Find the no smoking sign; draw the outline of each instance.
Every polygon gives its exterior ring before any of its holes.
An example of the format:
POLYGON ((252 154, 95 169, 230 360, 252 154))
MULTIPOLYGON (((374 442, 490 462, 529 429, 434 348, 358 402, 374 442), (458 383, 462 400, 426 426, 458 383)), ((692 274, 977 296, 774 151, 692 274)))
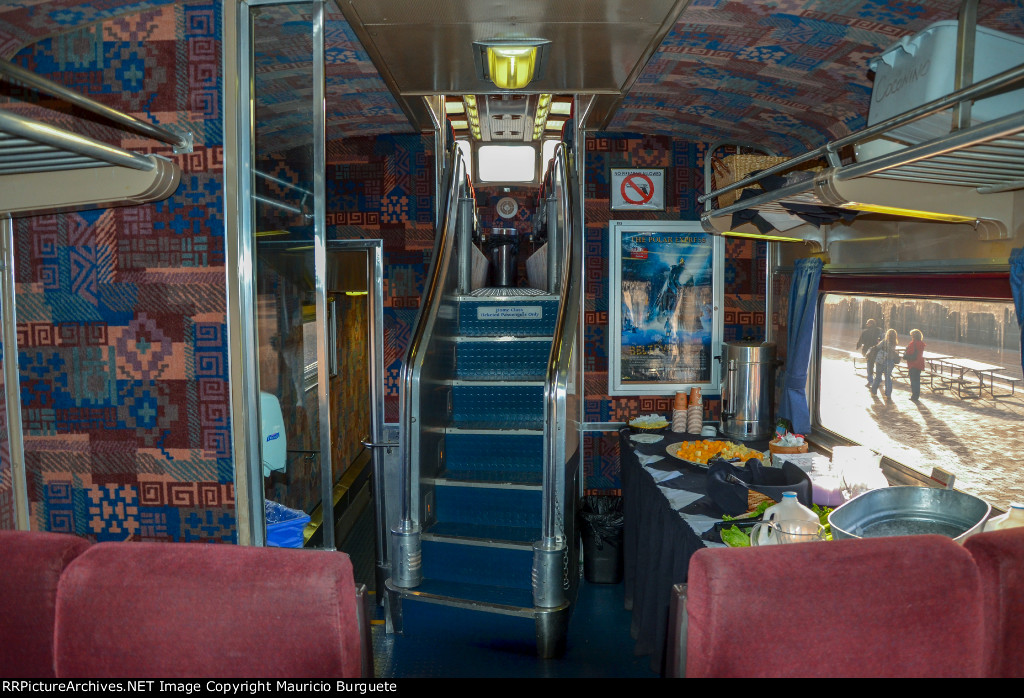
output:
POLYGON ((664 181, 665 173, 664 169, 622 169, 612 168, 611 173, 611 209, 616 210, 661 210, 665 209, 664 194, 664 181))

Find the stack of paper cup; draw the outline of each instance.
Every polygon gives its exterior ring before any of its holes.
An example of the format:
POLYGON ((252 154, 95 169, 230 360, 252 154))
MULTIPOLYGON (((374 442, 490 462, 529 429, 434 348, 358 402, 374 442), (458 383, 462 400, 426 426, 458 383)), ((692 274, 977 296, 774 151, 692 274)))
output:
POLYGON ((699 405, 691 405, 687 411, 687 432, 691 434, 699 434, 703 425, 703 410, 702 405, 698 404, 699 405))
POLYGON ((685 411, 689 404, 688 394, 684 391, 677 391, 674 400, 674 409, 685 411))
POLYGON ((688 413, 687 408, 676 408, 673 410, 672 425, 672 431, 675 433, 687 433, 688 427, 687 417, 688 413))
POLYGON ((690 394, 689 405, 687 409, 686 426, 686 431, 691 434, 700 434, 703 424, 703 404, 699 388, 692 388, 690 394))
POLYGON ((684 391, 678 391, 675 395, 671 430, 675 433, 687 433, 687 410, 689 402, 687 393, 684 391))

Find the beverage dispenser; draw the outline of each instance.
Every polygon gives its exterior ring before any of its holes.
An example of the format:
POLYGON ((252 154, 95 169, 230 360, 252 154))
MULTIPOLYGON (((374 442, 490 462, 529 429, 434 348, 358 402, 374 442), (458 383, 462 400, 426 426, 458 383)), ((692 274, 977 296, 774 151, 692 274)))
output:
POLYGON ((742 440, 754 440, 768 437, 772 432, 772 410, 774 394, 774 375, 776 364, 776 347, 774 343, 746 340, 722 343, 722 370, 720 431, 725 436, 742 440))

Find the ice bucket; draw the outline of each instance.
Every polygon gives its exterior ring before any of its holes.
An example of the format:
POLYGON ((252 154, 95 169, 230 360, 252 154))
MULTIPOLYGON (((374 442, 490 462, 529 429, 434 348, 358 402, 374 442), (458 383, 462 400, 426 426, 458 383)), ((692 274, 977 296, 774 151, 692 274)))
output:
POLYGON ((981 498, 953 490, 907 486, 871 490, 849 501, 832 511, 828 516, 833 539, 878 537, 923 534, 937 534, 947 536, 959 542, 976 533, 981 531, 991 512, 991 506, 981 498))

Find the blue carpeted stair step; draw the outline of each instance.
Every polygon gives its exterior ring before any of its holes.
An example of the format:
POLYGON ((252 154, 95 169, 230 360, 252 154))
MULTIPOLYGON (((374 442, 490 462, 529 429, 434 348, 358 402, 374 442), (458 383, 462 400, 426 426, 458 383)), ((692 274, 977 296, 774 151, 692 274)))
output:
POLYGON ((549 336, 553 333, 559 304, 558 297, 548 295, 540 296, 509 298, 477 298, 461 297, 459 305, 459 334, 463 336, 549 336))
POLYGON ((551 337, 530 339, 482 337, 458 337, 456 341, 456 365, 455 378, 461 380, 471 380, 494 381, 501 380, 524 381, 536 381, 544 379, 551 347, 551 337))
POLYGON ((539 531, 541 526, 542 494, 540 487, 477 484, 439 480, 434 480, 435 514, 437 523, 502 526, 512 528, 535 528, 539 531))
POLYGON ((531 655, 535 652, 536 638, 535 610, 531 591, 523 589, 456 583, 426 578, 412 593, 405 594, 402 602, 403 632, 409 636, 436 636, 439 631, 443 632, 446 642, 457 641, 515 652, 516 654, 531 655))
POLYGON ((462 585, 480 585, 490 587, 515 588, 529 591, 532 587, 532 572, 533 554, 532 547, 526 544, 510 545, 497 545, 451 538, 434 538, 425 534, 422 541, 422 571, 425 579, 451 582, 462 585))
POLYGON ((533 612, 533 602, 532 591, 515 588, 484 585, 462 584, 425 578, 415 590, 416 592, 456 600, 462 600, 499 606, 533 612))
POLYGON ((443 475, 448 479, 498 483, 502 482, 539 485, 542 481, 543 435, 539 430, 527 431, 462 430, 451 429, 446 433, 443 453, 443 475))
POLYGON ((544 386, 542 381, 454 381, 452 385, 452 422, 456 425, 480 428, 486 427, 501 428, 526 428, 539 429, 543 427, 544 411, 543 395, 544 386))

